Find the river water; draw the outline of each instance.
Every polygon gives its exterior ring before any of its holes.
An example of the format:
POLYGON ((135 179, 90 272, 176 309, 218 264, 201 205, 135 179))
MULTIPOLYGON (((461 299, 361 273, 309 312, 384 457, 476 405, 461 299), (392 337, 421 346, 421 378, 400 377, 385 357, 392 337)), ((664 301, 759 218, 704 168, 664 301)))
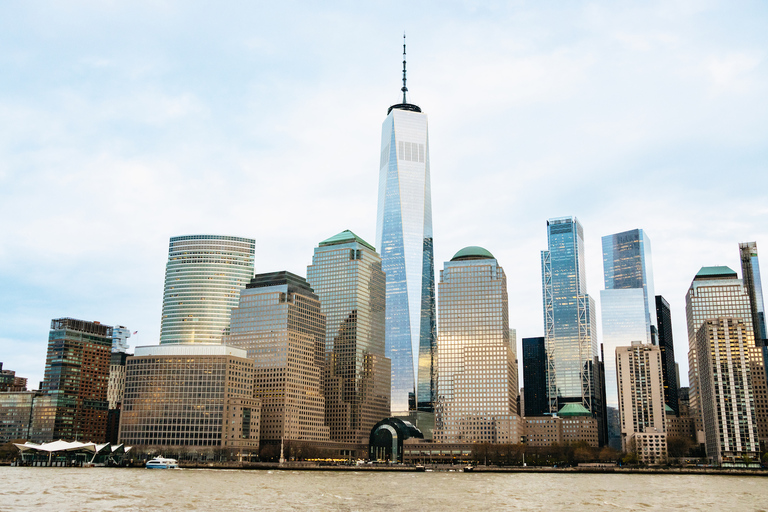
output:
POLYGON ((442 472, 411 473, 238 470, 147 470, 141 469, 0 467, 0 511, 98 511, 117 510, 170 511, 311 510, 315 511, 424 510, 476 511, 497 510, 768 510, 768 478, 749 476, 528 473, 487 474, 442 472))

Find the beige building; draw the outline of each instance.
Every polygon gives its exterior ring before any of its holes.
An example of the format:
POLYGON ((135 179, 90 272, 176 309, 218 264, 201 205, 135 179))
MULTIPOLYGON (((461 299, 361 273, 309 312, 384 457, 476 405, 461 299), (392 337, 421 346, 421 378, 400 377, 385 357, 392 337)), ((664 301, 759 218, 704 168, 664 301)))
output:
POLYGON ((119 436, 120 442, 134 446, 182 446, 202 448, 228 448, 237 450, 243 455, 259 452, 260 401, 253 398, 254 366, 244 350, 219 344, 185 343, 154 346, 136 347, 134 356, 127 358, 125 390, 121 412, 119 436))
POLYGON ((434 440, 438 442, 469 442, 515 444, 520 440, 520 418, 517 414, 517 400, 518 390, 514 351, 511 346, 508 319, 508 303, 505 273, 491 253, 481 247, 467 247, 458 252, 444 267, 440 274, 438 289, 438 394, 434 440))
POLYGON ((722 317, 705 321, 697 333, 697 352, 700 404, 704 426, 707 456, 716 464, 731 465, 744 463, 743 457, 759 458, 759 442, 755 410, 755 399, 752 381, 754 377, 750 365, 750 351, 746 341, 752 338, 752 330, 740 319, 722 317))
POLYGON ((690 412, 697 423, 698 437, 703 442, 705 437, 702 413, 700 406, 697 354, 697 332, 706 320, 724 317, 738 319, 743 323, 742 336, 746 350, 750 352, 749 361, 753 376, 752 381, 755 404, 755 416, 761 441, 768 442, 768 388, 760 350, 755 349, 754 327, 752 321, 752 309, 748 291, 742 280, 737 278, 736 272, 725 266, 702 267, 693 280, 686 296, 686 310, 689 346, 689 376, 690 388, 689 392, 690 412))
POLYGON ((382 269, 380 257, 373 247, 350 231, 344 231, 318 244, 311 264, 307 270, 307 280, 320 300, 321 310, 326 320, 323 382, 325 402, 325 423, 329 426, 330 440, 349 443, 367 444, 372 429, 376 423, 390 415, 391 363, 385 355, 385 275, 382 269))
POLYGON ((661 352, 660 347, 638 341, 627 347, 617 347, 615 356, 619 398, 619 410, 622 444, 622 448, 626 451, 636 450, 639 457, 643 462, 656 463, 666 459, 667 454, 666 439, 666 416, 664 398, 661 352))
POLYGON ((599 447, 598 426, 598 420, 592 417, 591 413, 580 404, 565 404, 558 414, 550 416, 532 416, 524 418, 524 434, 527 445, 542 447, 550 446, 554 444, 563 445, 584 442, 593 447, 599 447))
POLYGON ((261 430, 260 439, 264 442, 278 443, 282 440, 307 441, 328 441, 329 430, 325 423, 325 403, 322 386, 323 369, 325 358, 325 315, 321 312, 319 299, 304 278, 283 271, 256 275, 240 294, 239 307, 232 310, 230 334, 223 339, 227 345, 239 347, 247 351, 247 357, 255 363, 254 396, 261 400, 261 430))

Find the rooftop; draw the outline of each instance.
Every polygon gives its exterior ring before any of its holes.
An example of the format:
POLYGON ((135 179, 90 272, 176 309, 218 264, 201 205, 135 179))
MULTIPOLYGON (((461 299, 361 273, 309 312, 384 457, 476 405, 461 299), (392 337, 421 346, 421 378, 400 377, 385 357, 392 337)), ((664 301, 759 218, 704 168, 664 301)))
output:
POLYGON ((469 246, 462 249, 456 253, 450 261, 460 261, 484 259, 495 259, 495 257, 487 250, 481 247, 475 246, 469 246))
POLYGON ((374 247, 366 242, 355 234, 349 230, 345 230, 319 243, 320 248, 321 247, 356 242, 368 248, 373 251, 375 251, 374 247))
POLYGON ((711 266, 707 267, 702 267, 698 273, 696 274, 696 278, 736 278, 737 276, 736 272, 729 267, 725 266, 711 266))
POLYGON ((567 403, 557 412, 558 416, 562 417, 585 416, 592 416, 589 410, 586 409, 583 405, 575 403, 567 403))

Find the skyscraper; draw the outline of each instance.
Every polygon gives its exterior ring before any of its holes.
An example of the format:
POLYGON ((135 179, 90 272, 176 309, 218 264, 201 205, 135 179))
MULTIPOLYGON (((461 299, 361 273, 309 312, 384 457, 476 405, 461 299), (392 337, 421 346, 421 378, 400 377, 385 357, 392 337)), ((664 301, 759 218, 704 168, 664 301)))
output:
POLYGON ((544 337, 522 338, 524 397, 525 410, 520 412, 525 416, 541 416, 549 412, 549 405, 547 400, 546 373, 547 363, 544 337))
MULTIPOLYGON (((619 404, 619 391, 617 379, 615 352, 618 347, 627 346, 636 341, 652 344, 656 342, 656 322, 650 240, 641 228, 602 237, 602 244, 605 290, 600 291, 602 316, 602 339, 604 351, 610 356, 605 360, 605 382, 606 406, 615 409, 619 404)), ((614 447, 618 442, 620 433, 611 431, 609 435, 609 443, 613 440, 614 447)))
POLYGON ((666 418, 663 387, 661 351, 657 346, 635 340, 630 346, 615 348, 615 365, 618 373, 619 405, 621 428, 622 448, 626 451, 632 451, 632 445, 643 462, 659 462, 666 457, 666 418))
POLYGON ((49 338, 44 380, 41 390, 51 397, 47 414, 51 421, 51 427, 37 437, 45 442, 59 439, 104 442, 106 433, 108 404, 107 397, 109 371, 112 343, 112 327, 95 322, 63 318, 52 320, 49 338))
POLYGON ((657 295, 655 299, 658 330, 658 345, 661 351, 665 402, 679 416, 678 386, 679 378, 677 372, 677 365, 675 361, 673 337, 672 333, 671 312, 669 304, 662 295, 657 295))
POLYGON ((160 340, 160 344, 173 343, 219 343, 229 324, 231 308, 237 306, 240 292, 254 275, 254 240, 240 237, 209 235, 175 236, 170 239, 169 254, 166 270, 160 340))
POLYGON ((768 379, 768 332, 766 328, 765 312, 759 266, 758 256, 756 242, 739 243, 742 272, 742 276, 745 288, 750 299, 750 304, 755 341, 755 345, 762 351, 763 365, 768 379))
POLYGON ((433 411, 436 388, 435 350, 436 344, 436 322, 429 152, 427 117, 418 106, 407 102, 405 48, 403 44, 403 102, 389 107, 382 129, 376 238, 376 244, 381 253, 383 269, 386 275, 386 355, 392 362, 391 397, 391 408, 394 413, 410 410, 433 411))
POLYGON ((354 443, 366 443, 375 424, 390 414, 391 368, 389 359, 385 357, 385 275, 381 268, 381 258, 371 245, 347 230, 321 242, 314 252, 312 263, 307 270, 307 280, 320 300, 321 311, 326 318, 324 375, 323 379, 326 425, 330 428, 330 440, 354 443))
POLYGON ((755 331, 752 322, 751 301, 746 287, 733 270, 725 266, 702 267, 693 280, 686 296, 686 310, 689 345, 689 406, 697 424, 697 430, 703 431, 701 400, 699 387, 700 379, 698 371, 697 333, 707 319, 722 318, 733 318, 743 323, 740 334, 745 348, 749 353, 749 362, 751 369, 753 391, 755 395, 756 419, 760 439, 768 442, 768 388, 766 384, 765 371, 761 348, 756 346, 754 336, 755 331))
POLYGON ((224 340, 226 344, 247 350, 247 358, 255 361, 254 396, 262 401, 260 440, 276 444, 282 440, 311 441, 329 440, 329 431, 325 424, 325 405, 322 386, 323 369, 325 356, 325 315, 321 312, 319 299, 304 278, 285 271, 255 275, 241 295, 238 307, 232 310, 231 332, 224 340))
POLYGON ((756 459, 760 452, 755 405, 757 401, 752 384, 755 377, 749 360, 750 354, 748 343, 752 337, 751 326, 741 319, 725 317, 707 318, 696 331, 695 350, 697 354, 698 369, 699 401, 704 425, 706 453, 716 464, 729 463, 743 463, 744 455, 756 459))
POLYGON ((596 316, 594 299, 586 293, 583 228, 576 218, 564 217, 547 220, 548 250, 541 252, 545 338, 547 357, 547 393, 550 412, 556 412, 567 403, 579 403, 595 415, 602 416, 602 411, 596 411, 595 406, 601 394, 595 387, 594 368, 599 363, 596 330, 595 332, 596 316))
POLYGON ((491 253, 481 247, 466 247, 455 254, 451 261, 445 263, 439 283, 438 392, 435 432, 435 442, 471 442, 515 444, 519 442, 519 418, 517 414, 517 384, 514 352, 510 345, 508 321, 508 300, 505 273, 491 253))

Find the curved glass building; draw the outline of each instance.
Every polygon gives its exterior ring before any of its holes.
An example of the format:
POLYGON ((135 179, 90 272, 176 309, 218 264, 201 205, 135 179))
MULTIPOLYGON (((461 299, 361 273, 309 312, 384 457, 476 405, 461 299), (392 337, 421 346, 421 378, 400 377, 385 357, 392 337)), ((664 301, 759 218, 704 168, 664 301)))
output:
POLYGON ((436 342, 435 292, 428 132, 426 114, 417 106, 406 102, 405 71, 405 48, 404 44, 403 101, 390 107, 382 128, 376 240, 382 259, 382 266, 386 276, 386 356, 392 360, 391 407, 393 412, 414 411, 432 412, 436 390, 435 356, 436 342))
POLYGON ((254 274, 254 240, 240 237, 211 235, 190 235, 170 238, 169 254, 166 270, 160 340, 160 344, 175 343, 220 343, 223 335, 229 326, 231 309, 238 306, 240 292, 250 281, 254 274))

